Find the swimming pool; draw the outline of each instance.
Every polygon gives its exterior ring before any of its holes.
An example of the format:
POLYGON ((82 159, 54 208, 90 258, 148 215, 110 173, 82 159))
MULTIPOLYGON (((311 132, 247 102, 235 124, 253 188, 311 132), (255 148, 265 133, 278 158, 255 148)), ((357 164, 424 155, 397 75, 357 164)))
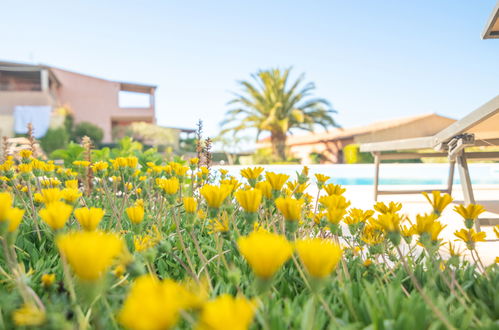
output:
MULTIPOLYGON (((381 164, 379 185, 446 185, 448 176, 449 164, 429 164, 425 163, 411 164, 381 164)), ((330 182, 345 185, 372 185, 374 176, 374 164, 332 164, 330 165, 309 165, 311 178, 316 173, 320 173, 331 177, 330 182)), ((499 184, 499 163, 476 163, 469 165, 470 174, 473 184, 499 184)), ((296 172, 300 172, 304 166, 298 165, 254 165, 263 167, 267 171, 291 175, 292 178, 296 177, 296 172)), ((214 166, 213 169, 223 168, 228 170, 230 175, 240 178, 240 170, 244 168, 253 166, 238 166, 214 166)), ((460 180, 456 166, 454 180, 454 184, 459 184, 460 180)))

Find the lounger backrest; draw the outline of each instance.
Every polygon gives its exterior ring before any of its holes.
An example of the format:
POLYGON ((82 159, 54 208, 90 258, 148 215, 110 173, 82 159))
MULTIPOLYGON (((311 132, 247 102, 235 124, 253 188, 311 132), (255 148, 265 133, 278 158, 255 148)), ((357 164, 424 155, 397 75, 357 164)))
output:
POLYGON ((448 141, 457 135, 464 133, 471 133, 475 134, 477 139, 499 139, 499 95, 494 98, 483 105, 466 116, 452 124, 435 135, 434 146, 448 141))

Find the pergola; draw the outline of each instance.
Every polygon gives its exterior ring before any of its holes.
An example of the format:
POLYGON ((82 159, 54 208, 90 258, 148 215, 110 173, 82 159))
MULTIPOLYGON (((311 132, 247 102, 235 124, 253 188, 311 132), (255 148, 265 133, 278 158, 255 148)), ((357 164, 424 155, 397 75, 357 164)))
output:
POLYGON ((489 18, 482 34, 482 39, 495 39, 499 38, 499 1, 498 1, 489 18))

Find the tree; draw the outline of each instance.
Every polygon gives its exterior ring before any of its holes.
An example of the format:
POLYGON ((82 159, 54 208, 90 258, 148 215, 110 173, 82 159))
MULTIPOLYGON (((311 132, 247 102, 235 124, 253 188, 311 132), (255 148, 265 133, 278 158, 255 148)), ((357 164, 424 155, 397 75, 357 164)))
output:
POLYGON ((242 130, 251 129, 257 129, 257 140, 262 132, 269 132, 272 146, 273 154, 282 160, 286 158, 286 141, 288 133, 293 129, 314 130, 315 125, 320 125, 326 130, 331 126, 337 126, 331 114, 336 112, 331 107, 330 103, 325 99, 312 97, 315 86, 312 82, 304 83, 304 74, 302 74, 292 83, 289 78, 291 67, 283 71, 277 68, 268 70, 263 70, 251 75, 253 81, 239 81, 242 91, 239 93, 235 93, 235 97, 228 104, 236 107, 227 111, 226 118, 222 123, 222 127, 234 123, 233 127, 226 127, 221 133, 231 131, 235 134, 242 130))

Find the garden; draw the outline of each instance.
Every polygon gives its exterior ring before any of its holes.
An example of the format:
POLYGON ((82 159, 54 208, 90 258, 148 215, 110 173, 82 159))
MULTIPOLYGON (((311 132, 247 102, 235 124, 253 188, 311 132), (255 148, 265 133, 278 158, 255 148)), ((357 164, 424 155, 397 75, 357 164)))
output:
POLYGON ((143 151, 139 143, 127 140, 113 150, 93 150, 90 139, 84 138, 81 145, 72 144, 60 154, 63 162, 43 161, 30 148, 4 158, 0 166, 0 328, 75 329, 428 329, 499 329, 499 270, 497 264, 484 265, 474 245, 489 238, 474 229, 474 222, 484 210, 480 205, 455 206, 455 222, 462 222, 462 229, 455 232, 455 240, 464 243, 466 249, 459 248, 455 241, 443 241, 439 236, 444 226, 438 218, 452 200, 451 196, 437 192, 426 194, 428 208, 415 218, 407 218, 402 212, 400 203, 376 203, 371 210, 355 208, 344 196, 345 189, 325 175, 310 176, 306 167, 294 176, 264 171, 261 167, 244 168, 238 177, 229 176, 225 169, 212 169, 210 151, 199 146, 197 158, 166 157, 151 149, 143 151))

